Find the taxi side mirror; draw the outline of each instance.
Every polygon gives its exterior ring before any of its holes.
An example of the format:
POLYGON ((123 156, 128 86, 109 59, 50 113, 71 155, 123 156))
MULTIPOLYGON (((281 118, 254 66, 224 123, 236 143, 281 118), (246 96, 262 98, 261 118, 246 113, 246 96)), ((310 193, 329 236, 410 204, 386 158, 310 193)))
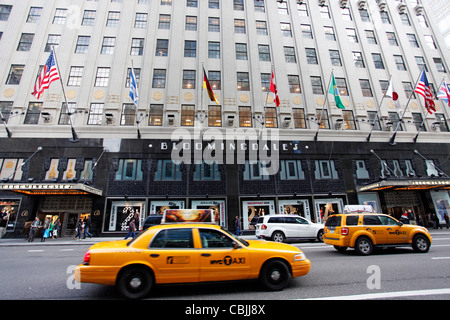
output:
POLYGON ((232 242, 233 248, 234 249, 239 249, 241 246, 235 241, 232 242))
POLYGON ((404 225, 403 224, 403 222, 399 221, 396 223, 400 226, 404 225))

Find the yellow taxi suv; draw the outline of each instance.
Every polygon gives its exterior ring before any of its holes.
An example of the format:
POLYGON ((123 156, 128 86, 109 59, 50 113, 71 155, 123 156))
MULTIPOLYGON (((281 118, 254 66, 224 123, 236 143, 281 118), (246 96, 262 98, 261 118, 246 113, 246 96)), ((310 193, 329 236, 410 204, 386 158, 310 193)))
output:
POLYGON ((310 262, 299 248, 290 245, 258 240, 244 240, 236 237, 216 224, 202 223, 177 223, 152 226, 134 240, 122 240, 98 243, 90 247, 85 254, 83 263, 76 267, 75 276, 76 281, 109 285, 116 285, 119 291, 125 298, 140 299, 145 297, 155 284, 188 283, 249 279, 259 279, 268 290, 280 290, 287 286, 291 278, 306 275, 310 269, 310 262))
POLYGON ((348 248, 354 248, 357 253, 361 255, 370 255, 375 247, 393 247, 408 246, 413 248, 415 252, 424 253, 429 251, 432 240, 431 236, 426 228, 415 225, 404 224, 388 215, 376 213, 349 213, 345 214, 330 215, 326 221, 324 231, 324 243, 331 245, 337 250, 343 252, 348 248))

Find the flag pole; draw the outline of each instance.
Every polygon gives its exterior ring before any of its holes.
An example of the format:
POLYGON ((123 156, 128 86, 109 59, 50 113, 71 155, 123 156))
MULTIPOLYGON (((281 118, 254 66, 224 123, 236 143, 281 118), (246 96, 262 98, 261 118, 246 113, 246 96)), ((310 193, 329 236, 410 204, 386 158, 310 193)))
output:
POLYGON ((63 84, 62 77, 57 59, 56 53, 53 45, 52 47, 52 51, 54 56, 55 62, 58 72, 64 98, 67 110, 67 112, 69 116, 69 122, 71 129, 72 134, 72 138, 69 139, 70 142, 75 143, 79 142, 80 140, 73 126, 72 120, 71 117, 72 114, 69 109, 69 105, 67 99, 64 86, 63 84))
MULTIPOLYGON (((137 139, 139 140, 141 139, 141 135, 139 126, 140 122, 144 119, 140 120, 138 118, 138 113, 139 109, 138 105, 139 103, 139 99, 137 93, 137 82, 135 74, 134 73, 134 68, 133 59, 131 59, 131 66, 132 64, 131 70, 131 74, 132 74, 134 75, 134 79, 136 87, 136 93, 137 97, 136 97, 137 102, 136 103, 133 99, 133 103, 135 107, 135 119, 137 127, 137 139)), ((131 81, 130 82, 130 88, 131 86, 131 81)), ((131 80, 131 76, 130 74, 130 80, 131 80)))
MULTIPOLYGON (((425 117, 424 117, 416 135, 413 139, 413 142, 416 143, 420 133, 421 133, 423 127, 425 123, 425 121, 429 113, 430 112, 425 112, 425 117)), ((425 70, 425 68, 424 67, 420 75, 422 75, 425 70)), ((439 87, 439 89, 442 85, 443 80, 444 82, 444 77, 439 87)), ((425 100, 425 104, 426 106, 426 102, 425 100)), ((425 109, 427 109, 426 107, 425 109)), ((417 84, 416 85, 417 87, 417 84)))
MULTIPOLYGON (((386 89, 385 93, 384 93, 382 98, 380 102, 378 107, 378 111, 380 111, 382 105, 385 97, 386 97, 387 90, 389 89, 392 79, 392 75, 390 75, 390 80, 389 78, 388 86, 386 89)), ((366 141, 369 142, 370 140, 371 135, 373 131, 375 124, 375 120, 376 122, 378 118, 379 120, 379 115, 377 111, 376 117, 374 119, 372 124, 371 125, 371 129, 368 136, 367 135, 366 141)))
POLYGON ((12 134, 6 124, 6 122, 2 112, 0 110, 0 118, 2 121, 7 134, 7 137, 10 138, 12 137, 12 134))
POLYGON ((324 108, 325 108, 326 103, 328 103, 328 98, 329 92, 328 92, 331 84, 331 80, 333 76, 334 72, 334 69, 331 74, 327 89, 328 91, 326 91, 326 95, 324 103, 322 107, 318 123, 317 124, 317 129, 314 137, 314 141, 317 141, 319 129, 320 129, 320 124, 322 120, 324 108))
POLYGON ((422 68, 422 72, 420 72, 415 84, 415 85, 413 88, 407 103, 403 111, 402 115, 397 124, 396 129, 394 133, 391 137, 389 141, 389 143, 392 147, 393 146, 396 144, 395 141, 396 135, 400 126, 400 124, 403 120, 405 114, 409 104, 414 94, 414 91, 417 86, 417 85, 424 70, 424 68, 422 68))

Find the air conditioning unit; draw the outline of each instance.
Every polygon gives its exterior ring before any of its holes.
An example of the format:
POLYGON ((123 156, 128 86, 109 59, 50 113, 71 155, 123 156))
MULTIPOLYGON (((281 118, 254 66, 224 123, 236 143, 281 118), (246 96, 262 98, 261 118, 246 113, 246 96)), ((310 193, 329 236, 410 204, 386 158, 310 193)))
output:
POLYGON ((343 8, 347 7, 348 1, 349 0, 340 0, 340 4, 341 8, 343 8))
POLYGON ((324 0, 318 0, 319 6, 325 6, 326 5, 326 1, 324 0))
POLYGON ((380 11, 384 12, 385 10, 386 12, 387 5, 386 0, 380 0, 378 4, 379 6, 380 11))

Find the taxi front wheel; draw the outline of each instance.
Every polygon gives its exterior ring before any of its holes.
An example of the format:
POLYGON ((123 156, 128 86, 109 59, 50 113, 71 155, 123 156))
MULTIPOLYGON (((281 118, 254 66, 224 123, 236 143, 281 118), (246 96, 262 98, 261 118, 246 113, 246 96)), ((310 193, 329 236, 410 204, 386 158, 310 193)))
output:
POLYGON ((117 283, 118 290, 125 298, 132 299, 141 299, 145 297, 150 291, 153 285, 154 280, 152 274, 144 267, 136 266, 132 266, 127 268, 120 273, 117 283))
POLYGON ((273 291, 277 291, 281 290, 288 285, 291 278, 290 272, 288 268, 284 262, 278 260, 274 260, 266 263, 263 267, 260 274, 260 279, 263 286, 268 289, 273 291))

